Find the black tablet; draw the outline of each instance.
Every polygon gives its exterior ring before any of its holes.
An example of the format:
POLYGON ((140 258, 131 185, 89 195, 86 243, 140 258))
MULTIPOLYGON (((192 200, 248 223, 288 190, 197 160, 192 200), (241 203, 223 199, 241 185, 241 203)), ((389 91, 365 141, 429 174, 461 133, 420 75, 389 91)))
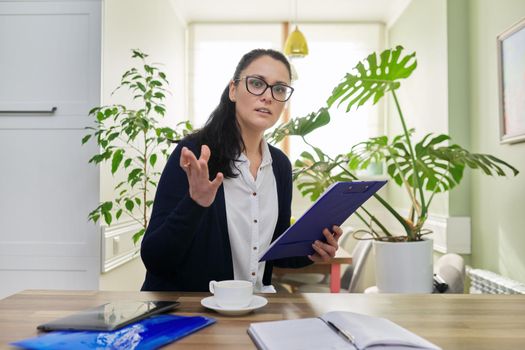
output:
POLYGON ((112 331, 145 318, 152 315, 169 311, 177 307, 180 303, 176 301, 120 301, 118 302, 112 302, 98 306, 94 308, 81 311, 66 317, 55 320, 38 326, 37 329, 42 331, 65 330, 85 330, 112 331))

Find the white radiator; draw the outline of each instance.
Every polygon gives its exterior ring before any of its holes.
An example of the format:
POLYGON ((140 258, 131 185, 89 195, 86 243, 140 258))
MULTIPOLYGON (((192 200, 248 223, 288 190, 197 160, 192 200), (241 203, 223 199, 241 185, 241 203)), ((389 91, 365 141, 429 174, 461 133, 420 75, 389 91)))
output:
POLYGON ((474 269, 470 267, 467 267, 467 275, 469 276, 471 284, 469 290, 471 294, 525 294, 525 284, 502 276, 491 271, 480 269, 474 269))

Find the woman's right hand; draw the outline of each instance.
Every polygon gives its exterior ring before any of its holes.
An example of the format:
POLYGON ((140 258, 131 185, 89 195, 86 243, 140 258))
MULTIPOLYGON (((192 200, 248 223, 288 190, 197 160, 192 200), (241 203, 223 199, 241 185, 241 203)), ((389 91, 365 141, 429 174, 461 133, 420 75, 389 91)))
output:
POLYGON ((200 158, 198 160, 192 151, 185 147, 182 148, 180 159, 180 166, 185 172, 187 176, 189 184, 189 193, 191 198, 198 204, 203 207, 208 207, 213 203, 218 189, 222 182, 224 177, 222 173, 219 171, 213 181, 209 181, 208 161, 211 153, 209 147, 205 145, 202 145, 200 158))

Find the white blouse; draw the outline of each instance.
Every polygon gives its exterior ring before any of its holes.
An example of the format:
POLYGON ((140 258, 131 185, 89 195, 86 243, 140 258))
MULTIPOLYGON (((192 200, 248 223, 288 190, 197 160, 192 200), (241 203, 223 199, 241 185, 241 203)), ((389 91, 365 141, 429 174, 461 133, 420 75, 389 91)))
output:
POLYGON ((234 278, 251 281, 254 285, 254 292, 275 292, 274 286, 262 286, 265 262, 258 263, 260 254, 270 245, 278 217, 278 199, 276 182, 272 166, 272 159, 267 142, 262 140, 262 161, 255 180, 250 172, 250 163, 245 154, 241 154, 236 164, 238 177, 223 180, 228 229, 233 261, 234 278))

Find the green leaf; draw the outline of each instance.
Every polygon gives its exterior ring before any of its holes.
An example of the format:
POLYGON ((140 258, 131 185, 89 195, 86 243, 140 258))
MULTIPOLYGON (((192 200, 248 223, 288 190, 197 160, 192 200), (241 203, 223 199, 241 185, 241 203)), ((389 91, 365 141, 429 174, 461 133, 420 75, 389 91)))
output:
MULTIPOLYGON (((133 53, 132 58, 134 58, 138 57, 142 59, 144 59, 149 56, 148 55, 143 53, 139 50, 137 49, 133 49, 132 51, 133 53)), ((134 71, 136 71, 135 67, 133 70, 134 71)))
POLYGON ((86 135, 82 138, 82 144, 85 144, 90 139, 92 135, 90 134, 86 135))
POLYGON ((100 218, 100 214, 96 213, 98 214, 94 214, 89 217, 89 219, 93 221, 94 223, 98 222, 98 221, 100 218))
POLYGON ((143 92, 146 92, 146 87, 140 82, 136 82, 137 87, 143 92))
POLYGON ((91 109, 88 114, 91 115, 95 114, 100 108, 101 107, 95 107, 91 109))
POLYGON ((335 182, 340 181, 350 181, 357 178, 344 167, 347 162, 347 156, 339 155, 329 161, 327 157, 320 149, 315 149, 315 156, 306 151, 301 154, 301 158, 296 160, 293 175, 293 179, 298 183, 297 187, 304 196, 309 196, 312 201, 317 199, 323 193, 326 188, 335 182))
POLYGON ((161 115, 164 116, 165 112, 165 108, 161 106, 157 105, 154 108, 155 111, 161 115))
POLYGON ((120 209, 116 212, 116 216, 115 214, 117 220, 120 218, 123 212, 123 211, 124 210, 120 209))
POLYGON ((125 168, 128 168, 132 162, 132 160, 133 159, 129 158, 125 160, 124 165, 125 168))
POLYGON ((104 220, 108 226, 110 226, 112 221, 112 216, 110 212, 103 212, 104 220))
POLYGON ((130 186, 133 187, 138 183, 139 183, 141 179, 137 177, 133 179, 130 182, 130 186))
POLYGON ((156 165, 155 164, 157 160, 157 154, 152 154, 149 159, 149 161, 152 167, 156 165))
POLYGON ((359 108, 372 98, 373 104, 377 103, 386 92, 397 89, 400 85, 399 80, 409 77, 417 66, 417 62, 415 58, 415 52, 402 57, 403 46, 398 46, 394 49, 389 49, 382 52, 378 57, 376 53, 370 54, 367 58, 356 65, 351 73, 347 73, 342 82, 332 90, 332 95, 327 99, 327 104, 330 108, 335 102, 339 101, 338 106, 347 101, 347 113, 353 107, 359 108))
POLYGON ((128 182, 129 182, 135 179, 141 175, 142 173, 142 169, 140 168, 134 168, 128 175, 128 182))
POLYGON ((110 211, 112 209, 113 205, 114 204, 110 201, 105 201, 107 202, 102 203, 100 207, 101 209, 101 211, 110 211))
POLYGON ((117 138, 120 134, 119 132, 113 132, 115 133, 111 133, 107 138, 108 141, 110 142, 117 138))
POLYGON ((116 174, 115 173, 118 169, 122 161, 123 157, 123 150, 121 149, 117 149, 113 154, 112 162, 112 166, 111 170, 112 174, 116 174))
POLYGON ((103 161, 104 157, 102 155, 98 154, 95 155, 87 162, 92 163, 98 164, 103 161))
POLYGON ((278 126, 271 134, 267 136, 269 142, 274 144, 279 142, 287 136, 304 136, 321 127, 328 124, 330 121, 330 114, 326 108, 322 108, 315 112, 311 113, 304 117, 296 118, 292 119, 286 123, 278 126))
POLYGON ((148 65, 144 65, 144 69, 147 73, 152 74, 153 74, 153 69, 152 67, 148 65))
POLYGON ((128 198, 127 200, 126 198, 125 204, 125 208, 129 211, 131 212, 133 210, 134 206, 134 204, 132 200, 128 198))
POLYGON ((145 233, 145 229, 142 229, 140 230, 134 234, 132 238, 134 243, 135 244, 139 243, 138 242, 144 234, 145 233))

